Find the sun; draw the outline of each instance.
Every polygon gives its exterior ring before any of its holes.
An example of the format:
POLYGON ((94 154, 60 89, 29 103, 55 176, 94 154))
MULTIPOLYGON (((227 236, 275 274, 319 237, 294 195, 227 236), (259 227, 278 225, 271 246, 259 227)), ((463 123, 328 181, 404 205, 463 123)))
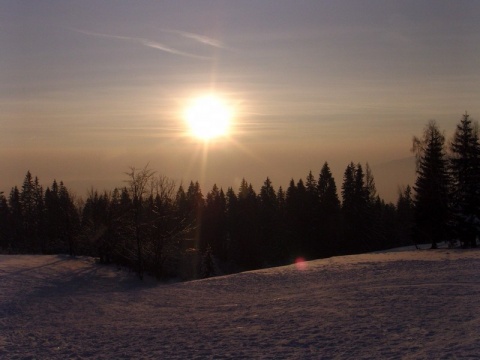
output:
POLYGON ((228 135, 233 112, 232 108, 220 97, 213 94, 209 94, 194 99, 188 106, 185 111, 184 116, 192 136, 206 141, 228 135))

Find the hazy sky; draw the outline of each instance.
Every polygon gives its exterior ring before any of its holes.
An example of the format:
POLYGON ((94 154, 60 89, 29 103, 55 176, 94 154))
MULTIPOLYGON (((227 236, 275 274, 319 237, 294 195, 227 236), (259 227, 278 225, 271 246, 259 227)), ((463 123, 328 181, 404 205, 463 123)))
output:
POLYGON ((290 179, 305 178, 311 169, 317 178, 323 162, 329 161, 340 191, 344 169, 350 161, 371 164, 381 197, 394 201, 396 185, 412 181, 414 174, 403 167, 396 171, 394 166, 406 163, 391 161, 410 157, 411 136, 420 135, 428 119, 435 119, 449 137, 465 109, 476 119, 480 119, 480 1, 383 1, 300 1, 193 1, 46 1, 0 1, 0 190, 8 193, 13 185, 21 185, 27 169, 38 176, 42 184, 49 186, 54 179, 63 180, 68 188, 83 196, 91 186, 100 190, 121 186, 129 166, 143 167, 147 163, 160 173, 184 183, 199 179, 204 195, 215 182, 225 189, 230 186, 237 189, 242 176, 258 190, 266 177, 270 177, 275 187, 288 185, 290 179), (209 144, 208 148, 187 134, 181 114, 191 98, 211 91, 221 94, 235 110, 235 125, 229 137, 209 144), (387 186, 385 172, 395 180, 387 186))

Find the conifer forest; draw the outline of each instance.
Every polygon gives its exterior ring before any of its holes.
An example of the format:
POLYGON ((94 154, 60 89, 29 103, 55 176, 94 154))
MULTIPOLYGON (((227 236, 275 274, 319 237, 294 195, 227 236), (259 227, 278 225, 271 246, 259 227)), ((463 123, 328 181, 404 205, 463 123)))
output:
POLYGON ((267 177, 260 189, 255 189, 245 178, 238 189, 223 189, 216 186, 205 192, 195 180, 188 184, 179 184, 149 168, 127 168, 124 187, 101 192, 92 188, 85 198, 74 196, 63 182, 54 181, 46 187, 28 170, 21 186, 16 186, 8 193, 0 193, 0 252, 7 254, 65 254, 97 257, 101 263, 111 263, 132 269, 141 279, 145 273, 159 278, 193 279, 292 263, 299 259, 309 260, 340 255, 368 252, 415 244, 429 244, 433 249, 442 241, 450 246, 475 247, 480 230, 480 145, 477 125, 466 112, 458 123, 452 138, 447 141, 443 132, 434 121, 428 122, 420 136, 413 138, 412 151, 416 158, 416 182, 400 190, 396 203, 385 203, 376 192, 374 175, 368 164, 354 163, 347 164, 341 182, 335 181, 327 161, 317 171, 310 171, 304 179, 291 179, 287 188, 275 187, 274 180, 267 177))

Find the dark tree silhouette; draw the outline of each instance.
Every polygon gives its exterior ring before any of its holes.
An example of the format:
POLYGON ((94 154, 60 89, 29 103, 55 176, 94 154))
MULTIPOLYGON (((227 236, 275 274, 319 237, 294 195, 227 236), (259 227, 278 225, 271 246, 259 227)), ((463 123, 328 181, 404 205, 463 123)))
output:
POLYGON ((309 243, 308 236, 310 232, 308 226, 308 219, 309 219, 307 203, 307 192, 303 181, 301 178, 296 185, 293 179, 292 179, 286 193, 286 216, 288 227, 287 233, 288 235, 288 251, 290 255, 290 261, 294 261, 298 257, 308 257, 308 251, 307 244, 309 243))
POLYGON ((201 249, 205 249, 209 246, 211 254, 217 256, 220 260, 224 262, 228 260, 227 227, 227 202, 223 190, 214 185, 211 191, 207 195, 202 220, 201 236, 202 240, 202 244, 201 249))
MULTIPOLYGON (((76 200, 63 184, 55 182, 44 193, 37 179, 28 172, 20 190, 15 186, 7 199, 0 192, 0 251, 5 252, 62 253, 79 254, 99 257, 101 262, 114 263, 135 269, 140 277, 145 273, 161 278, 168 276, 189 279, 262 267, 290 263, 300 256, 311 259, 342 254, 376 250, 401 245, 409 241, 411 223, 415 221, 416 235, 428 236, 433 246, 447 228, 440 228, 448 219, 448 180, 443 149, 443 138, 434 124, 425 130, 424 140, 415 139, 414 145, 419 165, 415 200, 409 187, 401 191, 396 207, 383 201, 377 193, 373 174, 367 162, 365 169, 359 164, 350 163, 345 170, 342 187, 342 204, 338 197, 336 185, 328 164, 324 163, 317 181, 310 170, 305 180, 291 181, 285 192, 281 186, 276 192, 268 176, 257 195, 252 185, 243 178, 237 193, 230 187, 225 193, 215 185, 204 199, 198 182, 191 181, 186 191, 163 176, 156 178, 148 166, 140 170, 130 167, 126 187, 101 194, 92 189, 85 202, 76 200)), ((478 163, 465 164, 466 152, 456 150, 464 140, 464 133, 472 133, 474 148, 479 146, 476 129, 468 128, 466 120, 452 143, 451 173, 457 178, 453 184, 455 204, 459 214, 466 217, 464 209, 471 209, 470 215, 475 215, 475 206, 468 207, 460 201, 476 197, 464 195, 469 191, 475 195, 477 182, 467 180, 462 188, 463 179, 477 179, 478 173, 470 169, 478 163)), ((460 228, 458 218, 455 226, 460 228)))
POLYGON ((215 275, 215 267, 214 260, 211 247, 207 245, 207 247, 203 253, 202 259, 201 270, 201 274, 202 278, 207 278, 211 277, 215 275))
POLYGON ((280 250, 278 247, 277 240, 278 235, 277 231, 278 227, 277 223, 278 219, 278 208, 277 195, 268 176, 262 186, 258 197, 259 199, 258 203, 259 225, 260 226, 259 233, 261 241, 261 245, 259 250, 261 261, 264 265, 271 265, 276 264, 276 259, 278 258, 280 250))
POLYGON ((76 240, 79 229, 80 219, 72 197, 62 182, 60 182, 59 195, 58 199, 59 203, 61 217, 59 222, 60 226, 60 237, 63 248, 67 250, 70 256, 75 256, 76 252, 76 240))
POLYGON ((8 253, 12 252, 13 248, 12 239, 12 225, 11 227, 12 220, 9 206, 6 198, 2 192, 0 192, 0 251, 4 253, 8 253))
POLYGON ((204 209, 205 203, 200 187, 199 183, 191 181, 189 186, 187 190, 185 198, 186 202, 186 212, 185 216, 191 225, 192 232, 190 236, 195 240, 196 246, 202 250, 203 252, 206 248, 206 244, 201 243, 201 235, 202 217, 204 209))
POLYGON ((340 251, 341 233, 340 229, 341 225, 341 215, 340 211, 341 207, 334 178, 327 162, 325 162, 320 172, 317 189, 319 199, 318 210, 319 231, 321 238, 317 247, 317 256, 330 256, 340 251))
POLYGON ((148 199, 149 229, 147 234, 146 249, 146 268, 150 274, 154 275, 158 278, 169 276, 179 276, 186 277, 185 273, 179 274, 179 264, 184 264, 190 260, 192 260, 189 271, 196 273, 196 253, 188 253, 188 260, 187 256, 188 246, 185 250, 185 239, 190 234, 191 230, 190 224, 185 217, 179 217, 175 210, 175 182, 163 176, 152 179, 152 185, 151 194, 148 199))
MULTIPOLYGON (((359 233, 359 221, 358 217, 359 211, 357 182, 364 179, 356 176, 356 169, 354 163, 352 162, 345 168, 342 187, 342 211, 344 239, 343 252, 355 252, 358 245, 358 236, 362 234, 359 233)), ((360 186, 364 186, 361 182, 360 186)))
POLYGON ((260 249, 259 228, 258 205, 258 201, 257 196, 251 184, 244 179, 243 179, 240 186, 237 198, 236 210, 237 214, 235 234, 238 254, 238 263, 243 265, 246 269, 251 269, 260 267, 262 262, 260 249))
POLYGON ((27 171, 22 187, 20 195, 20 200, 22 212, 23 228, 22 233, 24 238, 22 242, 25 242, 24 247, 28 252, 34 252, 35 250, 32 242, 35 242, 34 239, 37 236, 38 232, 36 224, 39 217, 38 216, 36 202, 36 190, 34 185, 34 181, 30 171, 27 171))
POLYGON ((444 146, 445 140, 444 136, 440 131, 436 123, 432 120, 426 126, 422 138, 414 137, 412 151, 415 153, 417 161, 417 177, 414 188, 415 192, 415 219, 414 236, 416 242, 430 242, 433 248, 437 248, 437 242, 443 241, 448 238, 448 224, 450 220, 449 203, 449 184, 448 165, 444 146))
POLYGON ((10 213, 11 219, 10 223, 11 229, 11 233, 10 246, 13 251, 18 252, 25 252, 27 251, 25 243, 24 233, 24 229, 23 222, 24 224, 22 206, 20 198, 20 191, 16 185, 11 191, 9 195, 8 203, 10 208, 10 213))
POLYGON ((408 185, 403 189, 399 190, 398 200, 396 206, 397 226, 397 230, 399 245, 408 245, 412 238, 412 234, 414 223, 414 202, 413 195, 411 187, 408 185))
POLYGON ((240 213, 238 199, 236 194, 232 187, 227 188, 226 197, 226 243, 227 253, 226 260, 230 262, 233 268, 233 264, 237 264, 239 259, 240 245, 240 240, 238 234, 240 230, 240 226, 239 215, 240 213))
POLYGON ((64 224, 61 224, 61 220, 62 216, 61 212, 59 196, 59 188, 56 180, 54 180, 51 187, 47 187, 45 194, 46 223, 46 235, 47 239, 45 245, 47 253, 58 253, 62 252, 61 235, 61 230, 64 224))
POLYGON ((454 229, 463 246, 476 246, 476 239, 480 231, 480 145, 478 133, 478 125, 472 123, 466 111, 457 127, 453 139, 450 145, 451 156, 450 157, 450 166, 452 177, 452 193, 454 221, 454 229))
POLYGON ((352 161, 347 167, 344 173, 344 181, 342 187, 342 209, 345 245, 343 247, 346 251, 356 253, 375 250, 383 246, 384 235, 382 229, 380 217, 382 213, 384 204, 377 197, 373 177, 367 164, 367 177, 363 171, 363 168, 360 163, 355 166, 352 161), (377 222, 375 216, 379 219, 377 222))
POLYGON ((142 170, 138 170, 134 167, 130 167, 130 172, 127 172, 128 180, 127 179, 128 188, 132 202, 133 224, 135 237, 136 249, 136 261, 137 273, 141 280, 143 279, 144 269, 143 251, 145 238, 145 228, 147 225, 145 221, 144 201, 147 194, 147 186, 151 180, 154 174, 154 172, 148 168, 147 164, 142 170))

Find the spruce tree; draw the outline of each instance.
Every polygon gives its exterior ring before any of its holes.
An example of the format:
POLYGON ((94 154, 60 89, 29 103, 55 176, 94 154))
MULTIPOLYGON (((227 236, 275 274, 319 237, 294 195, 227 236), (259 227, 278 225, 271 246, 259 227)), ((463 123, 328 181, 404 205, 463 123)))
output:
POLYGON ((342 188, 341 195, 342 193, 342 210, 344 214, 348 219, 355 215, 353 214, 355 203, 355 166, 352 161, 347 167, 344 172, 342 188))
POLYGON ((414 137, 412 151, 416 154, 417 164, 416 172, 417 176, 414 188, 415 192, 415 220, 414 235, 416 242, 427 242, 431 243, 432 248, 437 248, 437 242, 443 241, 448 238, 448 224, 450 220, 449 203, 449 184, 448 165, 445 150, 445 137, 440 131, 435 121, 431 120, 426 126, 422 138, 414 137))
POLYGON ((343 224, 342 228, 343 234, 343 241, 341 253, 350 253, 355 251, 355 238, 357 233, 356 214, 357 216, 356 208, 357 210, 355 191, 355 166, 352 161, 346 168, 344 172, 341 195, 342 193, 342 206, 341 208, 343 224))
MULTIPOLYGON (((348 252, 358 253, 372 250, 377 247, 376 240, 372 236, 372 217, 371 213, 372 207, 369 203, 369 191, 371 191, 365 181, 365 176, 362 165, 359 163, 355 166, 352 161, 347 167, 344 173, 344 181, 342 187, 342 198, 343 196, 342 210, 344 225, 345 243, 345 250, 348 252)), ((373 181, 373 175, 371 180, 373 181)))
POLYGON ((12 236, 11 218, 10 209, 7 200, 3 193, 4 192, 0 192, 0 251, 5 252, 10 252, 12 248, 12 242, 11 244, 12 236))
POLYGON ((317 185, 317 192, 319 197, 318 222, 320 240, 317 249, 318 255, 320 257, 333 255, 339 251, 340 241, 340 218, 340 203, 334 178, 327 162, 325 162, 320 172, 319 179, 317 185))
POLYGON ((322 209, 323 215, 329 212, 337 212, 340 208, 340 202, 338 197, 336 184, 327 162, 325 162, 321 170, 317 187, 319 198, 319 204, 322 209))
POLYGON ((75 243, 80 222, 78 214, 72 197, 68 190, 62 182, 60 182, 59 195, 59 202, 61 217, 61 235, 60 233, 63 248, 68 251, 70 256, 75 256, 75 251, 76 245, 75 243))
POLYGON ((59 230, 61 226, 60 222, 61 212, 59 203, 58 190, 58 185, 55 179, 51 187, 47 187, 45 191, 45 209, 46 213, 45 218, 46 223, 45 225, 46 237, 44 245, 45 253, 57 253, 61 251, 59 246, 60 238, 60 234, 59 230))
POLYGON ((374 204, 377 200, 378 198, 374 177, 371 169, 367 161, 366 165, 365 180, 365 189, 366 193, 367 201, 370 205, 374 204))
POLYGON ((232 187, 228 187, 226 194, 226 224, 227 222, 226 231, 226 260, 231 262, 233 266, 233 264, 238 265, 239 257, 239 251, 240 241, 238 233, 239 233, 240 222, 239 221, 239 210, 238 199, 236 194, 232 187))
POLYGON ((20 195, 20 200, 22 209, 22 213, 24 241, 24 250, 31 253, 36 251, 34 251, 35 238, 37 234, 36 223, 38 218, 36 202, 36 194, 34 185, 34 181, 30 171, 27 171, 22 187, 20 195))
POLYGON ((239 217, 240 229, 239 227, 240 241, 240 251, 241 265, 249 269, 259 268, 262 261, 260 252, 261 246, 261 240, 259 234, 258 198, 251 183, 247 183, 245 179, 243 179, 238 195, 239 217))
POLYGON ((307 251, 306 255, 310 255, 311 258, 316 258, 320 257, 320 247, 321 238, 319 226, 319 203, 318 184, 311 171, 310 171, 306 178, 305 185, 306 192, 305 195, 305 203, 306 211, 304 212, 305 220, 305 239, 307 251))
POLYGON ((466 111, 457 127, 453 139, 450 145, 451 156, 450 157, 450 166, 452 178, 452 195, 455 235, 457 235, 464 246, 476 246, 476 238, 479 233, 480 227, 480 145, 477 124, 473 124, 466 111))
POLYGON ((367 161, 365 169, 364 196, 366 203, 364 222, 364 230, 369 247, 369 250, 380 250, 395 244, 393 228, 392 224, 394 223, 395 215, 395 209, 393 204, 386 204, 377 194, 375 182, 372 170, 367 161))
POLYGON ((25 252, 24 237, 24 223, 22 205, 20 198, 20 191, 16 185, 11 191, 9 195, 8 203, 10 210, 11 241, 10 242, 11 246, 11 250, 15 252, 25 252))
POLYGON ((46 222, 45 215, 46 211, 45 206, 45 202, 43 188, 39 183, 38 177, 35 177, 34 184, 34 193, 36 218, 35 225, 36 232, 35 239, 36 243, 35 246, 36 250, 41 252, 42 254, 46 254, 46 222))
POLYGON ((265 265, 273 265, 278 257, 279 250, 276 246, 278 211, 277 195, 272 185, 271 181, 268 176, 260 190, 259 197, 259 218, 261 246, 260 249, 262 260, 265 265))
POLYGON ((227 232, 226 215, 226 200, 224 192, 214 184, 213 189, 206 195, 205 207, 202 219, 202 242, 201 250, 203 251, 208 247, 210 247, 210 251, 221 260, 226 260, 227 256, 226 237, 227 232))
POLYGON ((252 186, 243 178, 237 196, 233 190, 229 188, 226 195, 227 209, 227 221, 228 225, 227 240, 229 244, 229 256, 234 264, 240 269, 249 269, 258 268, 261 260, 259 254, 259 249, 260 241, 259 236, 258 201, 257 196, 252 186))
POLYGON ((298 192, 295 183, 294 179, 292 178, 286 191, 285 198, 285 214, 284 212, 285 220, 285 249, 289 256, 294 258, 289 260, 294 260, 295 255, 301 252, 300 241, 301 241, 299 232, 298 231, 299 223, 298 214, 298 192))

